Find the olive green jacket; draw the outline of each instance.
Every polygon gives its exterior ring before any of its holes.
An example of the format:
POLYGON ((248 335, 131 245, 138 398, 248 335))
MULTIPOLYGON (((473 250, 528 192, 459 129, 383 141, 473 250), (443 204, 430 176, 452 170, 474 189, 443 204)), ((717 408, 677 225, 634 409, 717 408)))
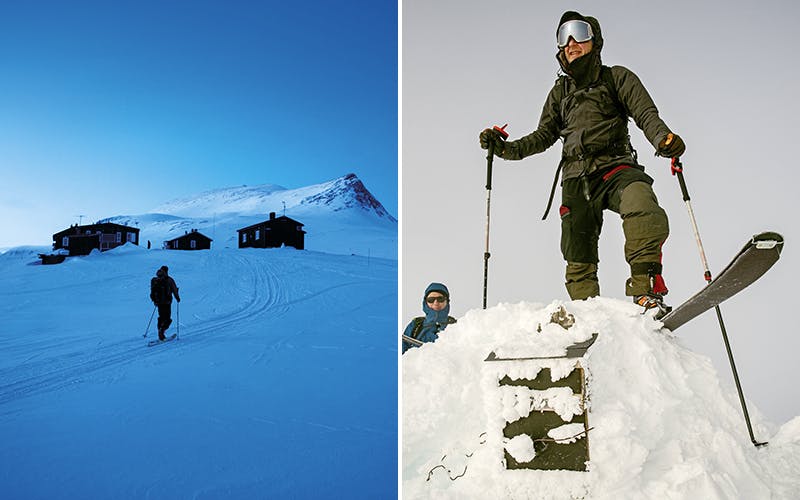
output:
POLYGON ((613 65, 610 70, 616 91, 617 99, 613 94, 614 90, 605 85, 601 77, 602 65, 600 55, 602 47, 602 38, 599 25, 594 18, 588 18, 595 32, 595 41, 592 52, 578 59, 584 67, 579 75, 583 81, 579 82, 572 76, 561 51, 556 56, 566 75, 559 77, 550 92, 543 108, 537 129, 528 135, 514 141, 508 141, 498 156, 510 160, 516 160, 545 151, 559 139, 563 139, 562 160, 562 179, 575 178, 598 170, 623 164, 637 165, 635 154, 630 146, 628 127, 628 117, 632 118, 655 149, 670 131, 659 115, 653 100, 637 76, 627 68, 613 65), (626 116, 622 116, 618 105, 623 106, 626 116))

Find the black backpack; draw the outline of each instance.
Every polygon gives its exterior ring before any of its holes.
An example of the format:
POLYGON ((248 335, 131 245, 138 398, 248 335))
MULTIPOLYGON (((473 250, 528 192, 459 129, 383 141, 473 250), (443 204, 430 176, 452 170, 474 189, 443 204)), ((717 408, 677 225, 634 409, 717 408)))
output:
POLYGON ((153 302, 157 304, 164 304, 170 302, 171 294, 168 278, 164 277, 152 277, 151 282, 150 297, 153 302))

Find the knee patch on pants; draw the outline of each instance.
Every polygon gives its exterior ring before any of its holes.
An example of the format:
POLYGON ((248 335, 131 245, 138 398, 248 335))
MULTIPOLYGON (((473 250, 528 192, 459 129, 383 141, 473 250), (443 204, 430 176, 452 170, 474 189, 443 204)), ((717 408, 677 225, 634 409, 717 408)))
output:
POLYGON ((574 207, 568 207, 563 204, 560 210, 561 216, 561 240, 560 244, 562 255, 566 261, 577 263, 597 262, 599 258, 597 249, 601 225, 597 222, 596 217, 589 205, 574 207))

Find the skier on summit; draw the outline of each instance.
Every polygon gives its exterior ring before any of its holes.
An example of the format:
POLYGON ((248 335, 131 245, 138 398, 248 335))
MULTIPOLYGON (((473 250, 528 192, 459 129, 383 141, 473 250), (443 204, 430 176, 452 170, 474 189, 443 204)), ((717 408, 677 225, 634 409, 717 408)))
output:
POLYGON ((506 160, 517 160, 545 151, 559 139, 563 141, 562 155, 548 203, 549 210, 560 171, 562 175, 561 232, 561 250, 566 263, 566 288, 573 301, 600 295, 600 289, 597 275, 599 238, 604 210, 608 209, 620 214, 625 239, 624 254, 631 270, 624 292, 645 309, 658 308, 658 316, 670 311, 662 299, 668 290, 662 277, 661 248, 669 233, 667 214, 659 205, 652 187, 653 179, 644 172, 630 143, 628 117, 632 118, 655 149, 658 156, 672 158, 682 156, 686 145, 660 118, 654 102, 637 76, 623 66, 605 67, 600 60, 603 43, 599 22, 594 18, 569 10, 562 15, 556 33, 558 49, 556 57, 564 74, 558 77, 547 98, 536 130, 518 140, 507 142, 505 132, 497 128, 488 128, 480 133, 480 147, 487 149, 492 146, 495 155, 506 160))

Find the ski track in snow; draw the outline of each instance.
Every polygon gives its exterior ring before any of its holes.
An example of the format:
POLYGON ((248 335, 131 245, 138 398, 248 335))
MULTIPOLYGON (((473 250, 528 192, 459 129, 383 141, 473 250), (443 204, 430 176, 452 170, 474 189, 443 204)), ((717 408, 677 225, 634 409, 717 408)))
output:
MULTIPOLYGON (((176 356, 188 349, 199 349, 239 336, 242 331, 253 331, 245 325, 256 323, 267 325, 274 319, 283 315, 302 302, 324 295, 339 288, 360 285, 363 281, 349 281, 317 290, 296 292, 292 274, 302 274, 306 269, 297 269, 294 260, 280 261, 280 266, 258 254, 248 253, 208 254, 200 265, 209 266, 219 265, 224 258, 227 266, 237 270, 237 279, 225 282, 220 289, 210 292, 206 290, 199 300, 205 302, 211 293, 232 294, 245 298, 238 309, 205 318, 194 317, 191 323, 178 323, 179 314, 173 302, 173 332, 180 330, 178 338, 167 346, 146 347, 146 342, 154 335, 155 317, 146 340, 139 336, 112 342, 99 341, 94 348, 88 349, 86 339, 72 337, 56 340, 51 338, 33 339, 23 347, 30 353, 23 363, 0 369, 0 405, 28 396, 58 389, 81 382, 84 377, 96 372, 149 358, 162 356, 169 350, 176 356), (63 353, 57 356, 47 356, 48 352, 63 353)), ((270 338, 269 346, 254 355, 252 363, 268 361, 293 337, 303 332, 300 328, 270 338)), ((66 285, 52 288, 47 292, 68 290, 78 285, 66 285)), ((129 274, 121 277, 142 281, 142 276, 129 274)), ((27 290, 22 293, 37 294, 42 290, 27 290)), ((0 346, 12 343, 9 339, 0 346)), ((274 335, 277 331, 265 332, 274 335)))

